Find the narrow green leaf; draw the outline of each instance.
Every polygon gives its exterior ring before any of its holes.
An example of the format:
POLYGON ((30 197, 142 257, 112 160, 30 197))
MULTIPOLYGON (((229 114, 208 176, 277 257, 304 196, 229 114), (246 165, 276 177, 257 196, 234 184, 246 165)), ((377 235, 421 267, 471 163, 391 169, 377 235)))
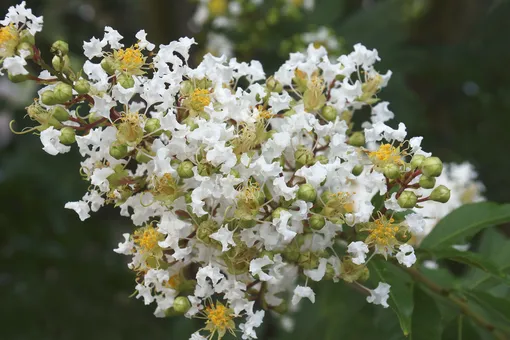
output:
POLYGON ((414 308, 412 316, 412 340, 440 340, 442 332, 442 323, 440 311, 435 300, 415 285, 414 290, 414 308))
POLYGON ((391 263, 377 259, 373 259, 369 264, 369 267, 372 278, 375 278, 379 281, 387 283, 391 285, 390 292, 390 297, 388 302, 390 306, 396 314, 399 320, 402 331, 406 336, 411 334, 411 320, 413 309, 412 283, 406 275, 403 275, 403 273, 391 263))
POLYGON ((466 204, 455 210, 440 221, 421 243, 421 248, 432 249, 443 248, 447 246, 455 244, 457 242, 462 242, 464 238, 469 237, 473 235, 481 230, 490 226, 496 225, 510 221, 510 204, 501 205, 493 202, 482 202, 478 203, 466 204))
POLYGON ((446 259, 465 264, 478 268, 484 271, 500 277, 504 276, 498 268, 497 265, 487 258, 483 257, 479 254, 468 251, 460 251, 453 248, 448 248, 444 249, 437 249, 426 252, 432 255, 437 259, 446 259))
POLYGON ((506 323, 507 321, 510 328, 510 300, 503 298, 497 297, 493 295, 483 291, 472 291, 470 292, 464 292, 468 297, 484 308, 490 310, 493 314, 498 316, 502 318, 506 323))

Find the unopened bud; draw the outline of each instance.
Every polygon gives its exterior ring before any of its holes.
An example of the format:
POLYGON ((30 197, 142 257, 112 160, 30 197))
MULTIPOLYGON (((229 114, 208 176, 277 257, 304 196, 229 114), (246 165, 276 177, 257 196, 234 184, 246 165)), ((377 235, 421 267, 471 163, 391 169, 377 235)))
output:
POLYGON ((134 79, 131 75, 127 74, 121 74, 117 79, 118 84, 120 84, 123 88, 128 89, 134 87, 135 83, 134 79))
POLYGON ((422 155, 414 155, 410 163, 412 168, 415 169, 419 168, 425 159, 426 157, 422 155))
POLYGON ((85 94, 89 92, 90 90, 90 84, 87 80, 83 79, 80 79, 76 81, 74 85, 75 90, 80 94, 85 94))
POLYGON ((365 137, 363 132, 358 131, 356 132, 355 132, 349 137, 348 142, 349 145, 360 147, 365 145, 365 137))
POLYGON ((69 85, 64 83, 58 83, 55 87, 53 91, 54 92, 55 100, 59 103, 64 103, 72 99, 73 98, 72 89, 73 91, 72 86, 69 85))
POLYGON ((275 92, 279 93, 282 92, 283 88, 282 84, 278 81, 272 76, 271 76, 267 79, 266 83, 267 89, 271 92, 275 92))
POLYGON ((280 216, 281 212, 286 211, 288 210, 280 207, 276 208, 272 213, 272 217, 273 219, 276 218, 280 218, 280 216))
POLYGON ((299 188, 297 194, 298 199, 304 200, 304 201, 308 202, 312 202, 316 201, 317 193, 313 186, 309 184, 302 184, 299 188))
POLYGON ((329 121, 335 121, 336 117, 337 117, 338 111, 332 106, 328 105, 322 108, 321 116, 326 120, 329 121))
POLYGON ((181 296, 177 297, 176 297, 173 304, 173 308, 177 313, 184 314, 191 308, 191 304, 187 297, 181 296))
POLYGON ((296 164, 296 168, 300 168, 306 165, 310 165, 313 161, 314 157, 313 152, 307 148, 303 147, 299 147, 296 151, 294 155, 296 164))
POLYGON ((147 133, 152 133, 160 129, 161 125, 160 121, 156 118, 149 118, 145 124, 144 129, 147 133))
POLYGON ((318 162, 320 162, 322 164, 327 164, 329 162, 328 158, 324 155, 320 155, 316 157, 315 156, 315 161, 318 162))
POLYGON ((51 115, 56 119, 61 122, 66 121, 69 119, 69 113, 64 107, 60 106, 54 106, 50 111, 51 115))
POLYGON ((65 127, 60 130, 61 132, 59 139, 62 144, 68 145, 72 144, 76 141, 75 136, 75 131, 73 128, 69 127, 65 127))
POLYGON ((414 208, 417 202, 417 197, 415 193, 411 191, 406 190, 401 194, 397 201, 400 207, 406 209, 414 208))
POLYGON ((101 64, 100 64, 104 71, 110 75, 113 75, 115 71, 115 67, 114 65, 115 63, 113 59, 109 57, 105 57, 101 62, 101 64))
POLYGON ((8 73, 8 79, 13 83, 19 83, 25 81, 29 79, 29 75, 28 74, 24 75, 24 74, 13 75, 10 73, 8 73))
POLYGON ((128 153, 128 148, 126 144, 114 143, 110 146, 109 152, 112 157, 118 160, 126 157, 128 153))
POLYGON ((309 220, 310 229, 311 228, 315 230, 320 230, 324 227, 326 223, 325 218, 319 215, 312 215, 309 220))
POLYGON ((437 177, 441 175, 443 167, 442 161, 437 157, 429 157, 422 162, 421 167, 422 172, 425 176, 432 177, 437 177))
POLYGON ((180 163, 177 169, 178 175, 182 178, 192 178, 194 175, 193 170, 194 164, 190 161, 182 161, 184 162, 180 163))
POLYGON ((69 51, 69 46, 67 42, 60 40, 56 40, 52 45, 50 49, 50 52, 55 54, 62 55, 67 55, 69 51))
POLYGON ((428 177, 424 175, 423 175, 420 177, 419 184, 422 188, 429 189, 433 188, 435 186, 436 180, 434 177, 428 177))
POLYGON ((57 104, 57 100, 55 99, 55 95, 53 90, 47 90, 41 94, 41 102, 46 105, 53 105, 57 104))
POLYGON ((400 169, 398 165, 391 163, 387 164, 383 167, 383 175, 389 179, 396 179, 400 177, 400 169))
POLYGON ((362 172, 364 170, 364 166, 360 164, 359 164, 355 166, 354 166, 352 170, 352 174, 355 176, 359 176, 362 172))
POLYGON ((444 185, 440 185, 433 190, 430 196, 430 199, 437 202, 444 203, 448 202, 449 199, 451 194, 449 189, 445 186, 444 185))
POLYGON ((405 243, 409 241, 411 239, 412 235, 409 231, 405 230, 401 230, 396 233, 395 238, 400 242, 405 243))
POLYGON ((319 261, 317 255, 312 252, 308 251, 305 251, 299 255, 298 264, 298 265, 304 269, 313 269, 318 267, 319 263, 319 261))
POLYGON ((136 153, 135 160, 139 163, 148 163, 152 158, 145 152, 141 150, 138 150, 137 155, 136 153))

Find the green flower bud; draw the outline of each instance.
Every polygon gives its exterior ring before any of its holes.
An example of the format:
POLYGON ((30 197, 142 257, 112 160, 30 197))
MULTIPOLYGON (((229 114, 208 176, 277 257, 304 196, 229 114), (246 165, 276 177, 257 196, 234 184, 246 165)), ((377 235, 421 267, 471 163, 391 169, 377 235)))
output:
POLYGON ((363 132, 357 131, 359 132, 355 132, 349 137, 348 142, 349 145, 360 147, 365 145, 365 137, 363 132))
POLYGON ((437 202, 444 203, 448 202, 449 199, 451 194, 449 189, 445 186, 444 185, 440 185, 433 190, 430 196, 430 199, 437 202))
POLYGON ((72 99, 73 98, 72 89, 73 91, 72 86, 69 85, 64 83, 58 83, 53 90, 55 99, 58 103, 64 103, 72 99))
POLYGON ((35 37, 26 29, 20 32, 20 42, 22 42, 30 44, 31 46, 35 45, 35 37))
POLYGON ((270 92, 275 92, 279 93, 282 92, 283 88, 282 84, 278 81, 272 76, 271 76, 267 79, 266 84, 267 88, 269 91, 270 92))
POLYGON ((194 164, 190 161, 182 161, 184 162, 180 163, 177 169, 178 175, 182 178, 192 178, 194 175, 193 170, 194 164))
POLYGON ((405 243, 409 241, 411 239, 412 235, 409 231, 405 230, 401 230, 396 233, 395 238, 400 242, 405 243))
POLYGON ((76 81, 74 85, 74 89, 80 94, 85 94, 89 92, 90 90, 90 84, 87 80, 83 79, 80 79, 76 81))
POLYGON ((207 163, 199 163, 197 166, 197 171, 200 176, 204 176, 205 177, 209 176, 213 173, 213 169, 211 165, 207 163))
POLYGON ((353 116, 353 112, 348 110, 344 110, 340 115, 340 119, 347 122, 349 124, 351 121, 353 116))
POLYGON ((396 179, 400 177, 400 170, 399 166, 393 163, 389 163, 383 167, 383 175, 389 179, 396 179))
POLYGON ((327 262, 326 270, 325 274, 323 278, 325 280, 332 280, 335 276, 336 275, 335 270, 332 264, 328 263, 327 262))
POLYGON ((425 159, 426 157, 422 155, 414 155, 410 163, 412 168, 415 169, 420 168, 420 167, 422 163, 425 159))
POLYGON ((309 184, 302 184, 299 188, 297 194, 298 199, 304 200, 304 201, 308 202, 312 202, 316 201, 317 193, 313 186, 309 184))
POLYGON ((13 76, 11 73, 8 73, 8 79, 13 83, 20 83, 29 79, 29 75, 28 74, 26 75, 21 74, 13 76))
POLYGON ((336 118, 338 114, 338 111, 332 106, 328 105, 322 108, 321 116, 326 120, 329 121, 335 121, 336 118))
POLYGON ((422 188, 429 189, 433 188, 435 186, 436 180, 434 177, 428 177, 424 175, 423 175, 420 177, 419 184, 422 188))
POLYGON ((276 208, 272 213, 272 217, 273 219, 277 218, 281 218, 280 217, 281 212, 286 211, 288 210, 280 207, 276 208))
POLYGON ((319 264, 319 260, 317 255, 312 252, 308 251, 307 251, 300 254, 299 257, 298 261, 298 265, 304 269, 312 269, 317 268, 319 264))
POLYGON ((297 262, 300 256, 300 251, 298 247, 294 247, 289 245, 283 250, 282 255, 284 259, 288 262, 297 262))
POLYGON ((109 74, 109 75, 113 75, 115 72, 115 61, 110 57, 105 57, 101 62, 101 66, 105 72, 109 74))
POLYGON ((128 89, 134 87, 135 83, 134 79, 131 75, 125 74, 121 74, 118 78, 117 76, 117 81, 123 88, 128 89))
POLYGON ((359 176, 362 172, 364 170, 364 166, 360 164, 353 167, 352 172, 353 175, 355 176, 359 176))
POLYGON ((315 161, 318 162, 320 162, 322 164, 327 164, 329 160, 328 159, 325 155, 320 155, 316 157, 315 156, 315 161))
POLYGON ((441 161, 438 157, 429 157, 424 160, 421 164, 421 168, 422 172, 425 176, 432 177, 436 177, 440 176, 443 168, 443 165, 441 161))
POLYGON ((147 163, 152 159, 148 153, 142 150, 138 150, 136 154, 135 159, 138 163, 147 163))
POLYGON ((57 99, 56 101, 55 95, 53 90, 47 90, 41 94, 41 102, 46 105, 53 105, 57 104, 57 99))
POLYGON ((353 263, 350 257, 347 256, 342 259, 341 272, 340 277, 345 281, 351 283, 355 281, 366 281, 369 276, 369 271, 367 267, 363 265, 357 265, 353 263))
POLYGON ((70 60, 68 56, 60 57, 62 56, 55 55, 52 59, 52 65, 55 70, 59 72, 65 71, 63 70, 67 68, 68 68, 70 64, 70 60))
POLYGON ((67 42, 60 40, 56 40, 52 45, 50 49, 50 52, 56 54, 63 55, 67 55, 69 51, 69 46, 67 42))
POLYGON ((324 227, 326 223, 325 218, 319 215, 312 215, 309 220, 310 229, 311 228, 315 230, 320 230, 324 227))
POLYGON ((252 219, 239 219, 238 222, 238 226, 244 229, 246 229, 254 227, 257 223, 257 221, 252 219))
POLYGON ((112 157, 118 160, 126 157, 128 153, 128 148, 126 144, 114 143, 110 146, 109 152, 112 157))
POLYGON ((51 108, 50 112, 52 117, 53 117, 59 121, 61 122, 66 121, 69 119, 69 113, 64 107, 60 106, 55 106, 51 108))
POLYGON ((76 141, 75 136, 75 131, 73 128, 69 127, 65 127, 60 130, 61 132, 59 139, 62 144, 68 145, 72 144, 76 141))
POLYGON ((312 151, 308 149, 303 147, 299 147, 296 151, 294 155, 296 164, 296 168, 298 169, 306 165, 311 165, 314 159, 314 155, 312 151))
POLYGON ((415 193, 411 191, 406 190, 401 194, 397 201, 400 207, 402 208, 406 208, 411 209, 409 208, 414 208, 417 202, 417 197, 415 193))
POLYGON ((156 118, 151 118, 147 120, 145 124, 144 129, 147 133, 152 133, 160 129, 161 128, 161 124, 159 120, 156 118))
POLYGON ((20 51, 24 50, 29 52, 29 55, 24 59, 32 59, 34 54, 33 53, 33 45, 29 43, 25 42, 21 42, 23 43, 18 44, 16 48, 18 54, 20 54, 20 51))
POLYGON ((193 91, 194 90, 192 82, 190 80, 186 80, 182 82, 181 83, 180 88, 180 92, 182 96, 186 96, 190 95, 193 91))
POLYGON ((173 308, 177 313, 184 314, 191 308, 191 304, 187 297, 181 296, 177 296, 179 297, 176 297, 173 304, 173 308))

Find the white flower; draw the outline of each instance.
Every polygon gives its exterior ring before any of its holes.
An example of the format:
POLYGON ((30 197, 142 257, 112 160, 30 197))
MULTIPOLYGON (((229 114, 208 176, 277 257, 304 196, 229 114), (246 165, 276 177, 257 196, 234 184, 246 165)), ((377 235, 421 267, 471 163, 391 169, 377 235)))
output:
POLYGON ((84 55, 89 59, 91 59, 95 57, 101 57, 103 54, 102 49, 106 46, 107 42, 108 41, 102 40, 100 40, 94 37, 88 42, 84 42, 83 47, 84 51, 84 55))
POLYGON ((226 252, 229 248, 230 250, 230 245, 235 246, 236 244, 233 239, 233 231, 228 230, 227 226, 223 226, 216 232, 210 235, 210 238, 216 240, 222 244, 222 252, 226 252))
POLYGON ((109 190, 109 183, 107 178, 116 172, 113 169, 109 168, 101 168, 99 169, 95 169, 90 179, 92 185, 98 186, 99 190, 103 192, 108 192, 109 190))
POLYGON ((3 69, 7 70, 9 74, 13 76, 20 75, 27 75, 29 72, 24 67, 28 64, 27 63, 25 59, 27 55, 28 57, 29 52, 25 50, 19 51, 20 55, 16 56, 5 58, 3 62, 3 69))
POLYGON ((264 266, 270 265, 275 263, 266 255, 265 254, 263 258, 259 258, 253 259, 250 263, 250 273, 253 275, 258 275, 259 279, 262 281, 268 281, 272 279, 273 277, 267 274, 262 270, 264 266))
POLYGON ((90 212, 90 208, 88 204, 86 202, 82 201, 79 201, 75 202, 69 202, 65 204, 65 208, 75 210, 75 211, 79 216, 80 220, 83 221, 90 217, 89 212, 90 212))
POLYGON ((149 51, 152 51, 155 47, 155 45, 154 44, 147 41, 146 38, 147 34, 146 34, 145 30, 139 30, 141 31, 137 32, 135 36, 138 40, 138 45, 140 49, 145 49, 149 51))
POLYGON ((419 235, 423 234, 426 223, 424 218, 421 214, 417 213, 412 213, 405 216, 405 220, 412 234, 419 235))
POLYGON ((313 166, 309 167, 301 167, 295 174, 297 176, 305 178, 308 184, 312 185, 314 187, 319 187, 322 182, 326 179, 328 172, 327 167, 323 164, 317 161, 313 166))
POLYGON ((375 123, 381 122, 383 123, 394 118, 394 114, 388 108, 389 102, 380 102, 372 108, 372 122, 375 123))
POLYGON ((405 244, 401 245, 400 244, 399 250, 400 250, 396 255, 396 257, 399 263, 406 266, 407 267, 411 267, 416 261, 416 257, 414 252, 414 248, 411 245, 405 244))
POLYGON ((309 287, 302 286, 298 285, 294 290, 294 293, 291 301, 293 305, 297 305, 301 300, 303 298, 307 298, 313 303, 315 303, 315 294, 311 288, 309 287))
POLYGON ((347 251, 353 256, 352 258, 352 262, 358 265, 365 263, 366 258, 366 254, 368 254, 369 250, 368 245, 361 241, 357 241, 355 242, 351 242, 348 247, 347 251))
POLYGON ((123 241, 125 242, 119 242, 118 247, 119 248, 114 249, 115 252, 120 254, 129 255, 133 253, 134 243, 132 239, 130 239, 130 234, 128 233, 124 233, 123 236, 125 240, 123 241))
POLYGON ((290 102, 292 99, 289 94, 285 91, 283 91, 281 95, 275 92, 272 92, 270 97, 269 100, 269 104, 272 108, 275 114, 283 110, 287 110, 290 106, 290 102))
POLYGON ((371 295, 366 298, 367 302, 372 303, 377 305, 381 305, 385 308, 389 307, 387 301, 389 297, 390 285, 386 283, 379 282, 378 287, 374 290, 370 290, 371 295))
POLYGON ((321 281, 325 274, 328 260, 322 257, 319 261, 319 265, 317 269, 305 269, 304 272, 305 275, 314 281, 318 282, 321 281))
POLYGON ((123 47, 124 45, 119 42, 119 41, 123 39, 123 36, 118 33, 119 32, 115 30, 111 27, 107 26, 105 28, 105 34, 102 42, 105 42, 109 44, 112 49, 119 49, 123 47))
POLYGON ((49 154, 54 156, 60 153, 66 153, 70 151, 71 147, 61 144, 59 138, 62 132, 53 128, 51 125, 50 127, 42 131, 40 137, 41 141, 43 145, 43 150, 49 154))

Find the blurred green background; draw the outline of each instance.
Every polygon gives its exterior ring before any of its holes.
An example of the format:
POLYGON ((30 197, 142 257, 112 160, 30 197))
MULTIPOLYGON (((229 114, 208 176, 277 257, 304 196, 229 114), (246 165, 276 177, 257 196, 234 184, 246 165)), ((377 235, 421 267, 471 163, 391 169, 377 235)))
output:
MULTIPOLYGON (((15 117, 20 128, 31 123, 23 118, 23 106, 29 103, 33 95, 32 88, 14 88, 0 82, 0 309, 0 339, 185 339, 200 325, 185 319, 158 319, 152 316, 153 307, 128 296, 134 291, 134 277, 125 267, 128 259, 113 252, 123 233, 132 229, 129 220, 120 218, 114 209, 104 209, 82 224, 75 213, 63 208, 65 202, 79 200, 86 189, 86 183, 80 180, 78 151, 54 157, 43 152, 37 136, 12 136, 5 123, 15 117)), ((249 57, 261 60, 268 75, 284 60, 270 51, 277 51, 279 43, 296 32, 323 25, 333 28, 344 40, 347 52, 354 43, 361 42, 370 48, 377 48, 382 59, 378 71, 393 70, 393 78, 380 97, 391 102, 390 109, 407 125, 409 135, 423 135, 425 148, 448 162, 470 161, 476 166, 487 189, 486 196, 495 201, 510 201, 510 180, 507 150, 510 145, 510 1, 498 0, 316 0, 316 10, 301 21, 276 28, 261 38, 262 44, 249 57)), ((117 28, 130 44, 138 29, 146 29, 149 40, 162 44, 181 36, 190 34, 187 22, 194 8, 183 0, 34 0, 26 2, 36 14, 45 16, 45 30, 38 38, 43 50, 58 38, 66 39, 78 56, 82 51, 82 41, 94 36, 101 37, 105 24, 117 28)), ((258 331, 259 339, 403 339, 396 319, 391 312, 365 304, 363 297, 343 285, 326 284, 320 286, 315 306, 305 302, 297 312, 294 332, 284 332, 277 319, 266 314, 265 326, 258 331)), ((17 1, 1 0, 0 16, 17 1)), ((455 337, 448 329, 444 339, 455 337)))

